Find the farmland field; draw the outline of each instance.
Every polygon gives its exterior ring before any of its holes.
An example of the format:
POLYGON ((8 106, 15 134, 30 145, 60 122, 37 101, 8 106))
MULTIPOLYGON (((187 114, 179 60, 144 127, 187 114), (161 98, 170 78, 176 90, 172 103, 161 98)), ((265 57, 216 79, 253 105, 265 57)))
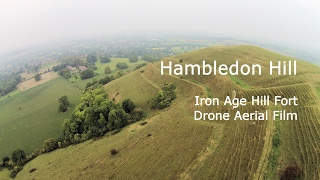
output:
POLYGON ((105 67, 109 66, 111 69, 111 71, 117 70, 116 68, 116 64, 119 62, 123 62, 127 63, 127 64, 129 68, 127 69, 122 70, 125 71, 129 69, 130 70, 134 69, 129 67, 134 67, 135 65, 140 64, 145 62, 147 61, 142 60, 138 60, 138 61, 133 63, 129 62, 129 58, 111 58, 111 62, 107 63, 100 63, 100 61, 99 61, 94 65, 96 65, 98 69, 94 71, 97 72, 99 74, 104 74, 104 71, 105 67))
POLYGON ((58 77, 60 76, 56 73, 52 71, 47 73, 46 73, 42 75, 41 74, 41 79, 39 81, 35 81, 35 79, 33 78, 26 81, 22 82, 17 85, 17 87, 20 91, 24 91, 36 86, 40 84, 42 84, 58 77))
POLYGON ((284 61, 293 59, 257 47, 249 46, 213 47, 187 53, 163 59, 164 63, 171 61, 175 64, 182 58, 184 63, 200 63, 204 59, 208 61, 217 60, 218 64, 223 63, 229 65, 239 59, 239 65, 246 63, 259 63, 262 67, 264 76, 244 76, 240 75, 235 78, 231 76, 216 75, 200 76, 194 75, 173 76, 166 74, 160 76, 160 61, 143 67, 141 71, 134 71, 105 85, 105 89, 111 99, 120 102, 127 98, 131 98, 137 105, 147 112, 147 117, 143 121, 148 123, 142 126, 140 121, 123 128, 117 135, 108 134, 99 140, 87 142, 39 156, 26 165, 22 172, 18 174, 17 179, 114 179, 279 179, 284 169, 289 166, 296 165, 301 169, 300 179, 320 179, 320 122, 320 101, 319 97, 320 71, 319 67, 302 61, 297 61, 298 70, 295 76, 268 75, 268 65, 270 61, 284 61), (272 100, 276 95, 288 98, 295 96, 299 99, 299 106, 280 106, 271 101, 269 106, 258 106, 249 101, 247 105, 234 109, 230 106, 195 106, 194 96, 211 97, 219 98, 221 102, 235 90, 237 97, 244 97, 249 100, 254 96, 269 95, 272 100), (244 112, 264 111, 269 109, 269 115, 274 110, 284 110, 298 113, 298 120, 294 121, 267 120, 261 121, 250 121, 232 120, 237 110, 244 112), (176 86, 177 97, 172 103, 170 107, 163 110, 150 110, 150 100, 157 95, 158 90, 167 82, 173 82, 176 86), (207 112, 229 112, 231 117, 229 121, 195 121, 192 114, 196 110, 207 112), (109 153, 114 148, 120 152, 113 156, 109 153), (42 169, 31 174, 28 171, 33 168, 42 169))
MULTIPOLYGON (((39 69, 37 73, 43 74, 41 73, 43 73, 49 69, 51 70, 53 66, 55 66, 59 64, 57 63, 51 63, 53 64, 48 64, 48 65, 43 67, 39 69)), ((27 79, 31 79, 36 73, 22 73, 20 74, 22 78, 23 78, 23 77, 27 79)))
POLYGON ((100 75, 98 75, 92 78, 84 79, 86 80, 81 80, 79 76, 77 80, 72 77, 68 80, 75 83, 74 84, 82 89, 84 89, 87 83, 92 81, 94 79, 98 80, 103 78, 107 76, 113 76, 117 71, 121 71, 117 69, 116 68, 116 64, 119 62, 126 62, 128 66, 128 68, 126 69, 122 69, 123 73, 125 74, 134 70, 134 67, 139 64, 146 63, 148 62, 143 60, 138 60, 137 62, 133 63, 129 62, 129 59, 127 58, 111 58, 111 62, 109 63, 102 63, 98 62, 95 64, 97 67, 98 69, 94 71, 100 75), (104 74, 104 68, 108 66, 110 67, 112 72, 109 74, 104 74))
POLYGON ((12 151, 19 148, 24 150, 28 155, 37 148, 42 148, 43 141, 49 138, 59 138, 62 134, 62 123, 64 119, 69 118, 75 106, 78 102, 81 92, 78 88, 74 87, 71 83, 61 77, 60 77, 39 85, 10 97, 3 97, 0 101, 1 112, 0 125, 0 146, 1 148, 0 157, 6 156, 11 156, 12 151), (67 95, 71 104, 71 109, 64 113, 60 113, 58 110, 58 99, 63 95, 67 95))

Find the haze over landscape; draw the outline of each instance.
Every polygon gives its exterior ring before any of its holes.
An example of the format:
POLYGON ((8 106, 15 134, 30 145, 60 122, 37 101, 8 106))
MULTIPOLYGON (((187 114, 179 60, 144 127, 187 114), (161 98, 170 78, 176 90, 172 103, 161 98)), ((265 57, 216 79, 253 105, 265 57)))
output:
POLYGON ((181 1, 157 0, 153 1, 141 0, 95 0, 33 1, 5 0, 0 2, 0 103, 0 179, 120 179, 228 179, 281 180, 320 179, 320 2, 316 0, 303 1, 273 0, 264 2, 253 0, 238 1, 234 0, 219 1, 199 0, 181 1))
POLYGON ((159 0, 153 1, 141 0, 131 1, 121 0, 99 1, 78 1, 74 0, 58 1, 21 1, 0 1, 0 20, 2 25, 0 32, 0 54, 19 48, 44 42, 59 40, 65 38, 77 38, 82 37, 122 35, 152 33, 204 33, 212 36, 225 37, 230 37, 267 43, 288 45, 301 48, 316 50, 320 50, 320 26, 318 22, 320 18, 320 2, 316 0, 299 1, 282 0, 278 1, 274 0, 264 2, 252 0, 237 1, 233 0, 221 1, 194 0, 190 1, 179 1, 159 0))

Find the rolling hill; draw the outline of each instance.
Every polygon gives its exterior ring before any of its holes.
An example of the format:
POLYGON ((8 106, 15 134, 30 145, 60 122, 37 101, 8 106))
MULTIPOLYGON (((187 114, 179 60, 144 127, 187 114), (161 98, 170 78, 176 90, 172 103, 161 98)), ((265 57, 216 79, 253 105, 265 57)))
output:
MULTIPOLYGON (((211 75, 207 76, 187 75, 180 76, 160 75, 160 62, 155 62, 137 71, 132 72, 106 85, 104 89, 108 92, 110 100, 114 98, 116 103, 130 97, 137 105, 147 112, 146 124, 141 126, 141 121, 130 125, 122 129, 118 134, 112 135, 108 133, 105 137, 94 141, 92 140, 39 156, 27 164, 15 179, 278 179, 286 168, 290 166, 298 166, 301 170, 300 179, 320 179, 320 100, 320 68, 307 62, 297 61, 297 75, 293 76, 268 75, 265 71, 262 76, 233 76, 211 75), (245 112, 263 111, 268 110, 270 117, 272 110, 284 110, 298 113, 298 120, 294 121, 266 120, 262 121, 195 121, 192 114, 196 109, 205 112, 228 112, 233 118, 237 110, 245 112), (234 90, 237 97, 250 99, 254 96, 269 95, 271 100, 278 96, 289 98, 295 96, 299 98, 299 106, 280 106, 272 102, 267 106, 253 106, 249 103, 236 109, 229 106, 195 106, 195 96, 219 98, 222 103, 226 96, 230 96, 234 90), (163 110, 150 110, 151 100, 166 81, 176 83, 177 98, 172 102, 170 107, 163 110), (109 151, 114 148, 120 152, 112 156, 109 151), (34 173, 29 171, 35 168, 34 173)), ((201 64, 202 60, 211 61, 216 60, 218 64, 231 65, 236 59, 241 64, 259 63, 266 71, 270 62, 284 61, 293 59, 253 46, 230 46, 228 47, 211 47, 163 59, 164 62, 172 61, 174 63, 196 63, 201 64)))

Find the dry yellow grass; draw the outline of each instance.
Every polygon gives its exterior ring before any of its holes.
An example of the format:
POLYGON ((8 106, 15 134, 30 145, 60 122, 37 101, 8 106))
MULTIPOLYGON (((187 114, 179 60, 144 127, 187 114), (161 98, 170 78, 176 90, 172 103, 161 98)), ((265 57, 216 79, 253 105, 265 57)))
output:
POLYGON ((55 63, 53 64, 52 64, 48 66, 40 68, 37 73, 27 73, 25 72, 20 74, 22 79, 24 77, 27 79, 32 78, 35 74, 40 73, 42 74, 49 69, 51 70, 53 66, 55 66, 59 63, 55 63))
POLYGON ((17 87, 20 91, 24 91, 36 86, 40 84, 42 84, 58 77, 60 76, 56 73, 51 71, 51 72, 43 74, 42 76, 41 74, 41 79, 39 81, 35 81, 35 79, 33 78, 26 81, 22 82, 17 85, 17 87))

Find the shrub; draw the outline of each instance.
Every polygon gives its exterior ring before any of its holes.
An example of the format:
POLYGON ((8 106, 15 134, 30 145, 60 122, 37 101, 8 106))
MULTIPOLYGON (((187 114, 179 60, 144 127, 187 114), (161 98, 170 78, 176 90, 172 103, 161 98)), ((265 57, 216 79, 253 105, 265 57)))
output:
POLYGON ((122 107, 125 112, 128 113, 132 112, 135 108, 136 107, 132 101, 131 99, 125 99, 122 103, 122 107))
POLYGON ((115 130, 110 134, 114 135, 120 132, 121 130, 122 129, 117 129, 115 130))
POLYGON ((272 142, 272 144, 274 148, 278 148, 280 146, 281 142, 280 136, 281 135, 277 134, 273 137, 272 142))
POLYGON ((107 63, 111 62, 111 59, 107 56, 105 56, 101 58, 100 61, 102 63, 107 63))
POLYGON ((171 83, 165 83, 162 89, 158 91, 158 95, 157 98, 153 99, 152 100, 151 109, 163 109, 170 106, 171 105, 171 101, 175 99, 176 97, 176 95, 174 91, 176 88, 175 84, 171 83))
POLYGON ((141 125, 142 126, 143 126, 149 122, 143 122, 139 124, 141 125))
POLYGON ((34 172, 36 169, 37 168, 33 168, 28 172, 30 173, 34 172))
POLYGON ((12 160, 15 164, 21 166, 19 165, 23 165, 25 160, 26 156, 24 151, 20 149, 18 149, 12 152, 12 160))
POLYGON ((128 67, 127 63, 123 62, 119 62, 116 64, 116 68, 119 69, 127 69, 128 67))
POLYGON ((15 178, 19 171, 21 171, 23 168, 23 166, 15 166, 11 172, 10 174, 10 178, 15 178))
POLYGON ((294 166, 290 165, 292 166, 288 166, 283 172, 281 176, 280 180, 293 180, 299 177, 301 173, 301 169, 296 165, 294 166))
POLYGON ((80 74, 80 76, 82 80, 87 79, 93 77, 95 76, 93 75, 95 75, 93 70, 89 68, 85 70, 83 70, 80 74))
POLYGON ((111 155, 114 155, 118 153, 119 152, 115 149, 113 149, 110 151, 111 155))
POLYGON ((7 156, 5 156, 2 158, 3 166, 6 166, 8 161, 11 159, 7 156))
POLYGON ((44 151, 46 152, 50 152, 58 148, 58 145, 56 140, 52 138, 48 138, 50 139, 45 140, 43 146, 44 151))

